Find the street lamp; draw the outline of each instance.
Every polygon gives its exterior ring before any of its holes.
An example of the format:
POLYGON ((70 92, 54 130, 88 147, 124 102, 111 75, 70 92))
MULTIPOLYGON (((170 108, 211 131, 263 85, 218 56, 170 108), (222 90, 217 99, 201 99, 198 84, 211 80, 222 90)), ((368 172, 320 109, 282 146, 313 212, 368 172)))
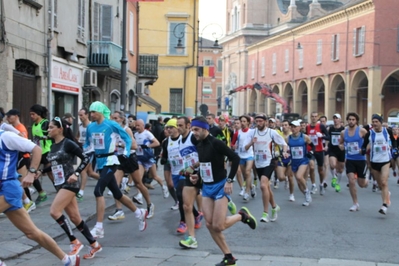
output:
MULTIPOLYGON (((214 38, 215 36, 215 41, 212 47, 213 47, 213 53, 217 55, 222 48, 219 44, 217 40, 223 36, 223 30, 222 28, 219 24, 213 23, 206 25, 202 30, 200 35, 199 32, 199 27, 197 30, 197 39, 195 42, 197 45, 197 52, 196 56, 197 60, 196 65, 196 83, 195 106, 195 116, 197 116, 198 112, 198 77, 199 57, 199 53, 201 49, 202 51, 202 37, 204 30, 208 27, 212 25, 216 25, 217 26, 221 29, 221 32, 218 36, 216 32, 211 33, 214 38)), ((185 35, 185 31, 177 32, 176 31, 177 28, 181 25, 186 25, 193 29, 193 30, 195 34, 195 30, 194 27, 187 23, 179 23, 174 27, 173 31, 173 35, 178 39, 177 45, 175 47, 177 53, 179 54, 183 54, 185 49, 185 47, 183 44, 182 39, 183 39, 185 35)), ((199 26, 199 20, 198 22, 198 28, 199 26)), ((194 51, 196 50, 193 47, 194 51)))

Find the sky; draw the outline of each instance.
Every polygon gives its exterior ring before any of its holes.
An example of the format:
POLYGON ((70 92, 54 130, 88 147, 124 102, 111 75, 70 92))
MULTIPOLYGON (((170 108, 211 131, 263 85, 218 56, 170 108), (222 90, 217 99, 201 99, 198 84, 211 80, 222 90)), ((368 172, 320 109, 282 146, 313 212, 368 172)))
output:
POLYGON ((212 40, 219 39, 226 34, 225 30, 226 18, 225 20, 226 14, 226 0, 199 0, 199 12, 200 28, 199 32, 202 37, 212 40))

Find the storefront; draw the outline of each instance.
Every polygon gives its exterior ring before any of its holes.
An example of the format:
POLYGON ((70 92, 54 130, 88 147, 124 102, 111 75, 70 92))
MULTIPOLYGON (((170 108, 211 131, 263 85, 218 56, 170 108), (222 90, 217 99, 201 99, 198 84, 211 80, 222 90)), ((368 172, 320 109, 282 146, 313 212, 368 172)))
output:
POLYGON ((66 113, 71 113, 75 117, 74 122, 74 128, 77 128, 78 121, 77 117, 81 99, 82 83, 82 68, 75 64, 75 65, 68 64, 68 62, 62 59, 54 59, 52 62, 52 74, 51 86, 52 90, 51 97, 51 112, 53 116, 57 116, 62 117, 66 113))

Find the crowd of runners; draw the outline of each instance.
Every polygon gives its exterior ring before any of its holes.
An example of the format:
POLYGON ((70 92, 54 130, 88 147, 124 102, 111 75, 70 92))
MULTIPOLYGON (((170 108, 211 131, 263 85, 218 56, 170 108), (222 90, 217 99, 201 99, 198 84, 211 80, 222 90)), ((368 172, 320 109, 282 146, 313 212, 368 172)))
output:
POLYGON ((239 194, 245 203, 257 197, 257 189, 260 188, 263 207, 259 222, 276 222, 280 208, 274 199, 272 187, 277 188, 281 182, 289 192, 287 199, 294 203, 295 180, 303 196, 303 206, 309 206, 315 193, 325 194, 329 184, 337 192, 341 192, 341 186, 348 186, 352 200, 349 212, 359 211, 360 206, 357 196, 357 187, 366 188, 371 181, 373 191, 381 190, 381 202, 377 211, 386 216, 390 202, 390 193, 387 182, 391 167, 395 177, 399 162, 398 141, 399 129, 395 126, 387 126, 380 114, 371 115, 371 125, 359 125, 359 116, 351 111, 344 118, 339 114, 333 114, 333 124, 327 125, 328 118, 311 112, 309 123, 301 120, 290 121, 269 117, 262 113, 231 118, 224 116, 216 117, 212 114, 191 119, 185 116, 160 119, 152 127, 131 115, 127 116, 121 111, 111 112, 106 105, 100 102, 93 102, 90 107, 79 110, 79 127, 73 130, 73 115, 69 114, 48 120, 46 107, 36 104, 29 109, 33 125, 30 134, 20 120, 20 112, 14 108, 3 114, 5 120, 0 127, 0 162, 3 172, 0 182, 0 212, 5 214, 15 226, 30 239, 34 240, 61 260, 62 265, 80 265, 79 254, 84 245, 75 235, 70 225, 71 221, 88 242, 89 252, 82 257, 91 260, 103 248, 99 242, 105 235, 104 223, 105 207, 104 195, 106 187, 115 200, 116 210, 108 220, 123 220, 125 216, 122 205, 134 213, 138 223, 139 231, 147 229, 147 220, 154 216, 156 210, 148 189, 154 187, 147 180, 149 176, 157 182, 165 199, 171 197, 173 201, 172 210, 178 210, 179 216, 176 220, 176 233, 186 236, 177 243, 183 248, 193 249, 198 247, 195 230, 201 227, 203 218, 213 239, 223 253, 223 260, 215 265, 236 265, 236 260, 226 242, 223 231, 238 222, 246 223, 252 230, 257 228, 257 220, 247 207, 237 208, 231 197, 235 180, 239 187, 239 194), (66 253, 60 249, 56 242, 33 223, 28 214, 49 198, 37 178, 45 174, 52 183, 57 194, 50 208, 50 215, 60 226, 70 240, 70 251, 66 253), (88 176, 98 180, 93 191, 96 199, 96 225, 90 230, 80 216, 78 202, 84 200, 85 187, 88 176), (131 198, 126 195, 133 185, 138 192, 131 198), (164 178, 157 175, 157 167, 163 167, 164 178), (38 197, 33 201, 32 191, 37 191, 38 197), (315 173, 316 169, 320 178, 316 182, 315 173), (144 200, 147 208, 140 208, 136 205, 144 205, 144 200))

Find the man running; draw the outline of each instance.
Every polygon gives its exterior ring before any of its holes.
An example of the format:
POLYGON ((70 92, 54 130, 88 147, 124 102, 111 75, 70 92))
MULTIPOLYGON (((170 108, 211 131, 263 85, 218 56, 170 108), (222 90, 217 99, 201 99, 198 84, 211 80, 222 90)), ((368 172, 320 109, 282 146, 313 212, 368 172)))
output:
MULTIPOLYGON (((392 142, 392 164, 393 176, 396 177, 397 177, 397 173, 396 169, 399 168, 399 142, 398 138, 399 134, 399 129, 397 125, 394 125, 392 128, 393 137, 392 142)), ((399 179, 398 177, 397 184, 399 184, 399 179)))
POLYGON ((349 210, 352 212, 359 211, 359 205, 357 197, 356 179, 359 187, 363 188, 367 187, 368 183, 366 176, 367 165, 365 156, 361 153, 361 147, 363 146, 364 138, 367 133, 367 130, 358 126, 359 118, 358 114, 351 112, 347 114, 346 118, 348 126, 345 130, 341 131, 339 141, 339 147, 343 152, 345 149, 346 155, 346 164, 345 162, 346 171, 349 181, 349 188, 353 203, 349 210))
POLYGON ((336 192, 340 192, 341 189, 340 184, 344 168, 345 160, 345 152, 339 148, 341 133, 344 129, 341 123, 341 115, 337 113, 333 115, 334 125, 329 127, 328 132, 331 140, 326 141, 326 145, 328 148, 329 162, 330 170, 332 178, 331 185, 335 190, 336 192))
POLYGON ((203 210, 208 229, 212 237, 221 250, 224 254, 223 260, 215 266, 236 265, 236 260, 233 256, 227 244, 222 232, 236 223, 240 221, 249 225, 250 229, 255 229, 257 225, 256 219, 254 218, 246 207, 241 208, 238 214, 226 217, 228 200, 226 195, 231 195, 233 190, 233 179, 238 167, 240 159, 235 153, 222 142, 209 134, 209 126, 205 118, 201 117, 193 118, 191 125, 193 133, 198 142, 197 149, 199 157, 200 170, 198 174, 194 174, 190 176, 190 181, 194 184, 199 182, 203 182, 202 195, 203 193, 203 210), (227 179, 224 164, 224 159, 226 155, 232 163, 231 169, 227 179))

